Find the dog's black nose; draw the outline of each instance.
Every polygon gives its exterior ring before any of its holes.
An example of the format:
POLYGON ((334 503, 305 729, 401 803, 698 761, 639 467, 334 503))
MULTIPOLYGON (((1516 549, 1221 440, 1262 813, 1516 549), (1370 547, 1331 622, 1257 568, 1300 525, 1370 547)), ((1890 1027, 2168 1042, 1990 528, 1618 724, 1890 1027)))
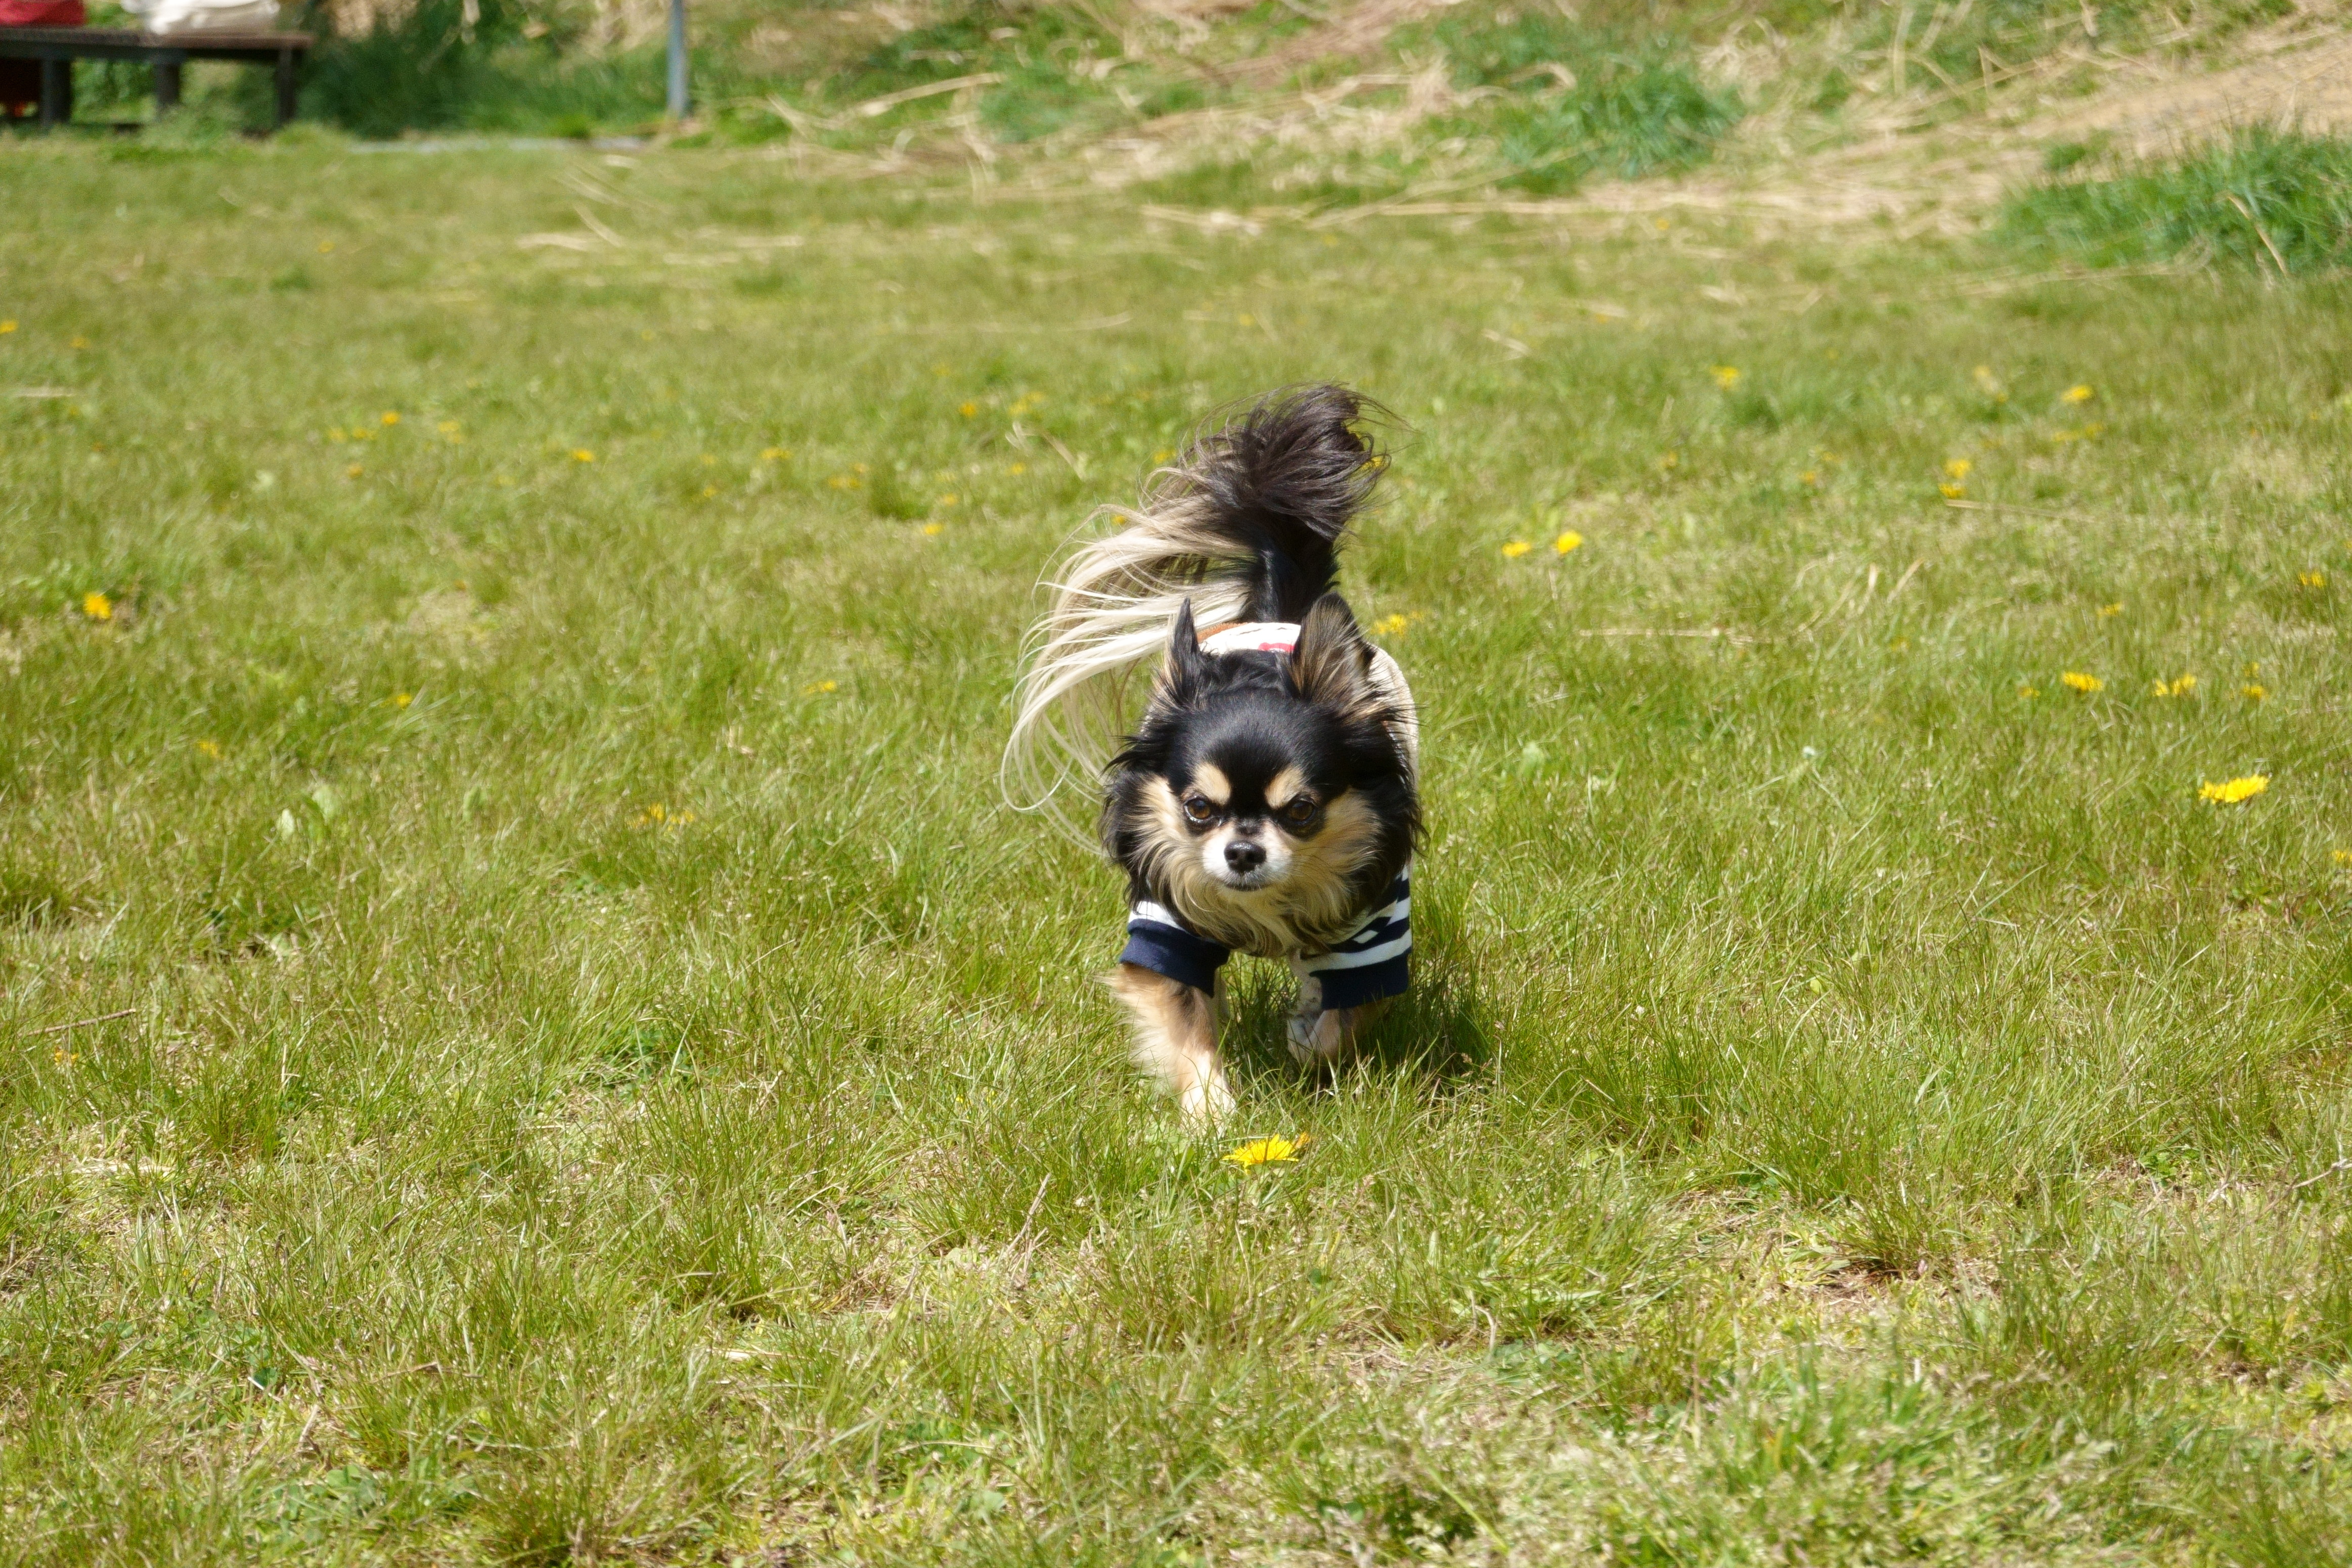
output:
POLYGON ((1253 872, 1265 862, 1266 856, 1265 849, 1257 843, 1247 840, 1234 840, 1228 842, 1223 852, 1229 867, 1234 873, 1244 874, 1253 872))

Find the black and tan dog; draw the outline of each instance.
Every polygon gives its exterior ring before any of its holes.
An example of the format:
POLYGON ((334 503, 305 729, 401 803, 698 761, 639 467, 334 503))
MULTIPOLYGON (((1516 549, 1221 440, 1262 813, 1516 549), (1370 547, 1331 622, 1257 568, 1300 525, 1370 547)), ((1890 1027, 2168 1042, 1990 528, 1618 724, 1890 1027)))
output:
POLYGON ((1386 463, 1360 431, 1368 405, 1348 390, 1327 385, 1275 392, 1195 440, 1133 509, 1108 508, 1116 528, 1080 548, 1064 566, 1022 682, 1006 777, 1041 805, 1076 774, 1100 779, 1099 838, 1130 881, 1128 943, 1108 981, 1132 1014, 1138 1059, 1164 1075, 1188 1118, 1217 1120, 1234 1105, 1217 1048, 1217 971, 1232 951, 1288 959, 1301 984, 1289 1043, 1302 1064, 1332 1061, 1349 1048, 1370 1009, 1406 988, 1410 931, 1409 861, 1420 831, 1416 716, 1395 661, 1368 642, 1335 586, 1339 545, 1386 463), (1160 670, 1131 731, 1125 695, 1133 671, 1157 658, 1160 670))

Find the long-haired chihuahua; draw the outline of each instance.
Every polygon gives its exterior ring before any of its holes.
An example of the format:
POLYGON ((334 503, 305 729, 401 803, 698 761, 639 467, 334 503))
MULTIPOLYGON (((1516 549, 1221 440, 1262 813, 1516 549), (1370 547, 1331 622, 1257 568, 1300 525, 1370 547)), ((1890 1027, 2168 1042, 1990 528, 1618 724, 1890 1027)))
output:
POLYGON ((1361 430, 1371 405, 1338 385, 1276 391, 1206 430, 1150 486, 1138 508, 1104 508, 1113 528, 1076 549, 1052 584, 1052 608, 1033 632, 1004 770, 1008 791, 1022 807, 1046 806, 1073 777, 1099 782, 1099 841, 1129 880, 1128 943, 1107 981, 1131 1014, 1137 1058, 1164 1077, 1188 1119, 1216 1121, 1234 1104, 1218 1050, 1219 970, 1233 951, 1287 959, 1300 984, 1288 1044, 1302 1066, 1337 1061, 1380 1004, 1406 989, 1410 932, 1409 862, 1421 831, 1414 702, 1394 659, 1368 642, 1336 585, 1339 545, 1387 463, 1361 430), (1156 658, 1159 669, 1137 718, 1128 696, 1133 672, 1156 658))

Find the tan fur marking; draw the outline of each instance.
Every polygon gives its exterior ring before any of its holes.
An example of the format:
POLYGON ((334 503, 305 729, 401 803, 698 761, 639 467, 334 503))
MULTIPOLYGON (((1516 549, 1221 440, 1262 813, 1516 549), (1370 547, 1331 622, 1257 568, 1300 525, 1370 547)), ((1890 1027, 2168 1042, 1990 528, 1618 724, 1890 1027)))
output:
POLYGON ((1215 1000, 1206 993, 1134 965, 1123 963, 1104 978, 1129 1012, 1135 1056, 1139 1064, 1160 1074, 1177 1096, 1187 1117, 1215 1122, 1232 1110, 1234 1102, 1218 1052, 1215 1000))
POLYGON ((1226 805, 1232 799, 1232 785, 1226 775, 1213 764, 1201 763, 1195 769, 1192 784, 1211 800, 1221 807, 1226 805))
POLYGON ((1306 781, 1303 774, 1295 765, 1282 769, 1267 788, 1265 798, 1270 810, 1280 811, 1306 788, 1306 781))

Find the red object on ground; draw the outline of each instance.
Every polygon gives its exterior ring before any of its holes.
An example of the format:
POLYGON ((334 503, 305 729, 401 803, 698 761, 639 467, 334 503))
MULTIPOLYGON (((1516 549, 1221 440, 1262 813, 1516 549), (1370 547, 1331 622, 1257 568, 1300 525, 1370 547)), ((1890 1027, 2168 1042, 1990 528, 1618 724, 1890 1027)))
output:
MULTIPOLYGON (((0 26, 79 26, 88 24, 84 0, 0 0, 0 26)), ((40 96, 40 61, 26 59, 0 59, 0 116, 14 117, 37 111, 40 96)))

